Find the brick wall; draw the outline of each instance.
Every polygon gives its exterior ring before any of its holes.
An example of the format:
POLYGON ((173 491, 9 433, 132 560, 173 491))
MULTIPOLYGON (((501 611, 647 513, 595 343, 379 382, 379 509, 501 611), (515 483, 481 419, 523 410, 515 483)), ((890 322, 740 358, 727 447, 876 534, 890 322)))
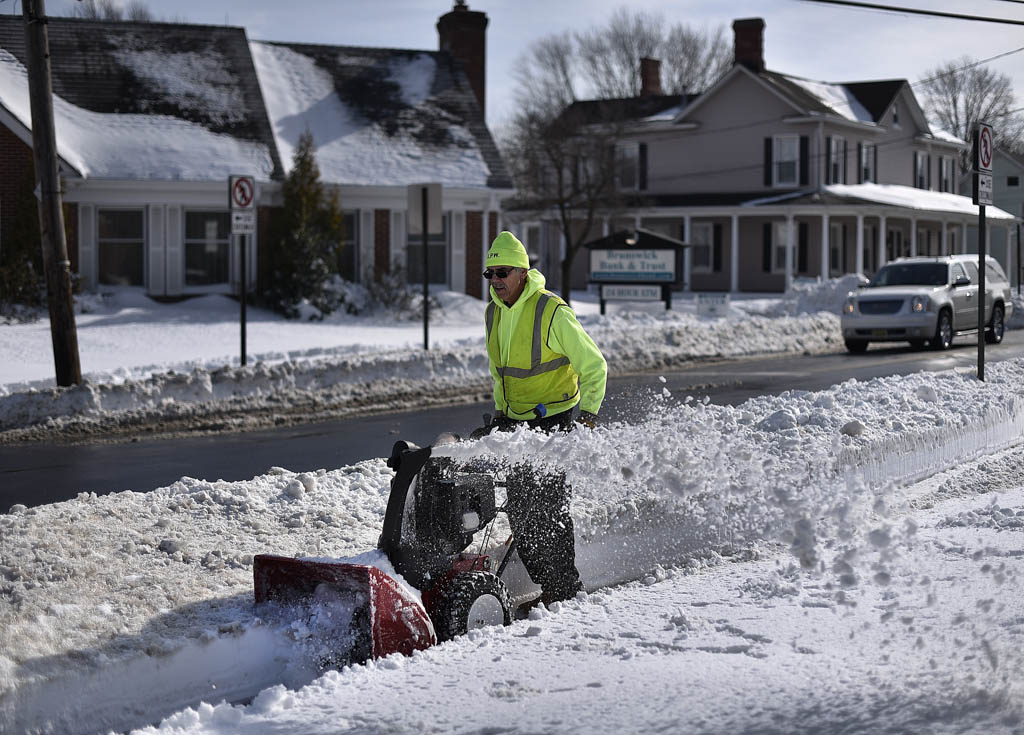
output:
POLYGON ((4 126, 0 126, 0 248, 11 235, 15 212, 19 206, 24 206, 24 199, 34 199, 32 192, 34 177, 34 167, 31 148, 4 126))
POLYGON ((390 209, 375 209, 374 214, 374 276, 377 277, 388 272, 390 267, 390 209))

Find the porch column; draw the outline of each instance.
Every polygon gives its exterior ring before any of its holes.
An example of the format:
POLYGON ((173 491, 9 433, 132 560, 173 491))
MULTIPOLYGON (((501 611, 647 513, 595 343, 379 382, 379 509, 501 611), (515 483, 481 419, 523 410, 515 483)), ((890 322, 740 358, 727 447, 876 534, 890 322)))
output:
POLYGON ((795 231, 795 223, 793 214, 787 214, 787 238, 785 256, 785 292, 790 292, 792 287, 793 271, 793 262, 795 231))
POLYGON ((961 254, 966 254, 967 250, 967 223, 961 223, 960 242, 959 241, 960 251, 961 254))
POLYGON ((830 257, 829 226, 830 219, 828 213, 823 213, 821 217, 821 245, 820 243, 821 259, 820 271, 823 282, 829 278, 830 270, 829 255, 830 257))
POLYGON ((942 245, 939 253, 940 257, 949 254, 949 248, 947 226, 946 220, 942 220, 941 225, 941 239, 942 245))
POLYGON ((857 274, 863 273, 864 267, 864 254, 863 250, 864 244, 864 221, 863 214, 858 213, 856 220, 856 247, 855 270, 857 274))
POLYGON ((917 254, 917 221, 916 217, 911 217, 910 220, 910 256, 914 258, 917 254))
MULTIPOLYGON (((691 291, 691 247, 684 248, 683 261, 683 266, 684 270, 683 279, 683 290, 687 292, 691 291)), ((684 237, 683 238, 684 242, 692 242, 691 235, 691 215, 684 215, 683 220, 684 237)))
POLYGON ((606 218, 602 218, 602 237, 607 237, 610 233, 610 223, 609 218, 605 217, 606 218))
POLYGON ((731 216, 731 234, 730 267, 731 273, 730 288, 731 292, 735 293, 739 291, 738 276, 739 254, 739 235, 738 231, 739 217, 736 213, 731 216))
POLYGON ((877 245, 878 249, 878 255, 877 268, 879 269, 887 262, 886 253, 887 233, 886 229, 887 223, 885 215, 879 215, 879 241, 877 245))

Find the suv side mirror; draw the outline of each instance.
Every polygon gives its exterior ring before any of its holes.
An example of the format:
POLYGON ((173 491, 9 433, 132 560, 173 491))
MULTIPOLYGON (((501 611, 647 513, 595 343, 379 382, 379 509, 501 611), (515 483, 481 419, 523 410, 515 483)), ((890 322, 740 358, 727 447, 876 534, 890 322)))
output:
POLYGON ((859 275, 857 279, 857 288, 860 289, 867 287, 870 283, 869 279, 862 275, 859 275))
POLYGON ((954 280, 952 285, 955 287, 958 287, 970 285, 970 280, 968 276, 964 275, 958 275, 954 280))

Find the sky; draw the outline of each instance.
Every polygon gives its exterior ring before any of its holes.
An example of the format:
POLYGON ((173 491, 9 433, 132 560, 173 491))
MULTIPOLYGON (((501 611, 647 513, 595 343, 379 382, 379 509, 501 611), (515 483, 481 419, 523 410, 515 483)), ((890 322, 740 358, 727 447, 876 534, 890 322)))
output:
MULTIPOLYGON (((636 426, 610 423, 553 437, 524 430, 436 448, 459 462, 495 459, 563 468, 572 487, 577 563, 588 591, 506 627, 492 626, 405 658, 398 655, 333 672, 353 609, 350 596, 324 597, 308 611, 252 605, 254 554, 271 553, 370 564, 395 575, 376 547, 392 475, 381 456, 342 467, 272 466, 257 457, 252 478, 217 479, 184 462, 179 480, 110 494, 83 492, 67 502, 0 508, 0 732, 90 735, 139 727, 137 735, 294 735, 462 733, 847 733, 1011 735, 1024 724, 1024 556, 1024 359, 992 363, 984 384, 977 380, 967 349, 941 357, 948 370, 843 382, 826 389, 757 396, 738 406, 719 406, 700 394, 653 388, 641 395, 636 426)), ((222 295, 162 305, 124 288, 80 314, 84 366, 101 350, 118 355, 122 374, 93 377, 79 389, 0 395, 0 408, 78 395, 77 417, 96 422, 102 417, 88 398, 114 397, 105 415, 183 416, 190 392, 211 402, 272 394, 274 408, 318 405, 339 387, 330 377, 354 378, 360 397, 420 394, 444 385, 471 386, 486 375, 479 300, 443 293, 444 344, 424 358, 416 322, 389 320, 400 335, 385 335, 377 314, 302 324, 253 309, 253 347, 272 342, 284 364, 188 370, 234 343, 223 330, 237 327, 237 304, 222 295), (372 329, 392 348, 371 353, 358 343, 372 329)), ((700 317, 690 299, 673 300, 673 306, 617 304, 603 317, 589 301, 580 318, 618 371, 633 356, 650 356, 656 366, 745 350, 815 352, 841 349, 835 303, 848 278, 804 287, 779 298, 735 301, 724 317, 700 317)), ((0 355, 15 343, 37 341, 26 325, 0 324, 0 355)), ((530 588, 514 560, 504 577, 515 594, 530 588)), ((492 554, 507 536, 502 517, 490 544, 476 538, 492 554)))
MULTIPOLYGON (((915 81, 937 65, 967 55, 979 60, 1024 47, 1021 26, 927 17, 836 6, 801 0, 638 0, 628 3, 618 0, 468 0, 469 8, 488 13, 487 118, 493 129, 511 115, 516 61, 532 42, 548 34, 603 25, 615 10, 624 6, 661 15, 667 23, 683 22, 695 27, 724 27, 730 41, 732 20, 759 16, 766 21, 765 54, 768 69, 831 82, 900 78, 915 81)), ((159 18, 209 24, 227 24, 245 27, 251 39, 435 50, 437 46, 436 20, 453 6, 453 0, 298 0, 286 3, 279 0, 176 0, 172 3, 149 0, 149 7, 159 18)), ((883 4, 1024 21, 1024 4, 1003 0, 886 0, 883 4)), ((1024 106, 1024 55, 1024 51, 991 62, 991 68, 1011 77, 1020 106, 1024 106)), ((46 7, 50 14, 66 14, 77 0, 48 0, 46 7)), ((0 0, 0 12, 21 12, 18 0, 0 0)))

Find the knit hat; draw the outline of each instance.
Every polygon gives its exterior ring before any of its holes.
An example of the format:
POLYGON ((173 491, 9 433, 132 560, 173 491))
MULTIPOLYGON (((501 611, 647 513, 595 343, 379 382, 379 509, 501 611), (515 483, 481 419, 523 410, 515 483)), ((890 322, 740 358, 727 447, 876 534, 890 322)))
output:
POLYGON ((511 232, 502 231, 494 240, 487 254, 485 267, 500 266, 507 266, 521 268, 529 268, 529 257, 522 243, 511 233, 511 232))

